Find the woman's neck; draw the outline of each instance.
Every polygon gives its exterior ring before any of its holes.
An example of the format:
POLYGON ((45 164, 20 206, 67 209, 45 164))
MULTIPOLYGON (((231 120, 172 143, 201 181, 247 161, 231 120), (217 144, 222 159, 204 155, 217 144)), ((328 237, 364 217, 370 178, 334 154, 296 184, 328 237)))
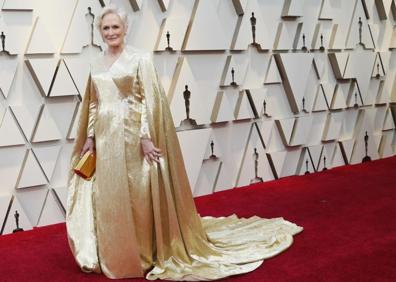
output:
POLYGON ((123 50, 124 48, 124 44, 121 44, 121 45, 109 47, 107 50, 107 54, 111 56, 115 56, 120 54, 123 50))

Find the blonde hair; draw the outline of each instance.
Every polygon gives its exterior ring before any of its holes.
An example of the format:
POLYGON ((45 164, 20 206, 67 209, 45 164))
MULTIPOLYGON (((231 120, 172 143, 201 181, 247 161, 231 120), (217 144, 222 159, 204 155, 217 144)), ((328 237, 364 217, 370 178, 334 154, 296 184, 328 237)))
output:
POLYGON ((111 4, 103 8, 99 15, 97 16, 96 21, 96 26, 100 32, 103 19, 107 14, 113 14, 118 15, 122 22, 125 28, 126 31, 128 27, 128 18, 127 13, 123 10, 111 4))

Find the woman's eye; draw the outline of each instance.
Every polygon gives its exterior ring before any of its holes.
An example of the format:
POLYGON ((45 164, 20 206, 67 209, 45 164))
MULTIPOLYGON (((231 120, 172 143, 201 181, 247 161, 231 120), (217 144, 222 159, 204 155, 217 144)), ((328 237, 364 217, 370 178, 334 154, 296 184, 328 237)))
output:
POLYGON ((118 29, 120 27, 117 25, 111 27, 114 29, 118 29))
POLYGON ((109 28, 110 27, 107 26, 103 27, 103 30, 108 30, 109 28))

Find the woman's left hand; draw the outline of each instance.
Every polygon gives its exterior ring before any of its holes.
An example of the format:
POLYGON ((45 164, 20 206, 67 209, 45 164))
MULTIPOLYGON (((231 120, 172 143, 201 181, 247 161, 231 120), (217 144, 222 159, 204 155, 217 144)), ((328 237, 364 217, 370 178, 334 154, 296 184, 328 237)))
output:
POLYGON ((141 145, 144 156, 144 157, 151 165, 153 161, 159 163, 159 157, 161 157, 162 156, 161 151, 159 148, 155 147, 151 140, 152 139, 141 138, 141 145))

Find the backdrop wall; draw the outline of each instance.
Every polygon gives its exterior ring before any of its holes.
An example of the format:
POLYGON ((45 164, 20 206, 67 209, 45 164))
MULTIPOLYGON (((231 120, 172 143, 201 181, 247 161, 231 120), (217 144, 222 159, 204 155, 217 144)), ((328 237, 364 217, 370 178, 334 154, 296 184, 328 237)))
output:
POLYGON ((89 60, 103 48, 100 36, 92 27, 93 20, 103 6, 112 3, 124 8, 129 14, 128 44, 153 52, 157 70, 168 96, 194 195, 202 195, 250 184, 257 176, 267 181, 287 176, 316 172, 342 165, 360 163, 367 155, 373 160, 395 155, 396 146, 395 127, 396 103, 396 0, 126 0, 0 0, 0 29, 2 41, 0 61, 0 234, 7 234, 16 228, 14 213, 19 212, 19 225, 25 229, 64 221, 67 190, 67 171, 76 128, 79 106, 89 72, 89 60), (189 114, 198 124, 193 127, 179 127, 186 116, 183 94, 186 84, 191 93, 189 114), (252 22, 256 24, 255 41, 253 45, 252 22), (172 51, 167 50, 167 31, 172 51))

